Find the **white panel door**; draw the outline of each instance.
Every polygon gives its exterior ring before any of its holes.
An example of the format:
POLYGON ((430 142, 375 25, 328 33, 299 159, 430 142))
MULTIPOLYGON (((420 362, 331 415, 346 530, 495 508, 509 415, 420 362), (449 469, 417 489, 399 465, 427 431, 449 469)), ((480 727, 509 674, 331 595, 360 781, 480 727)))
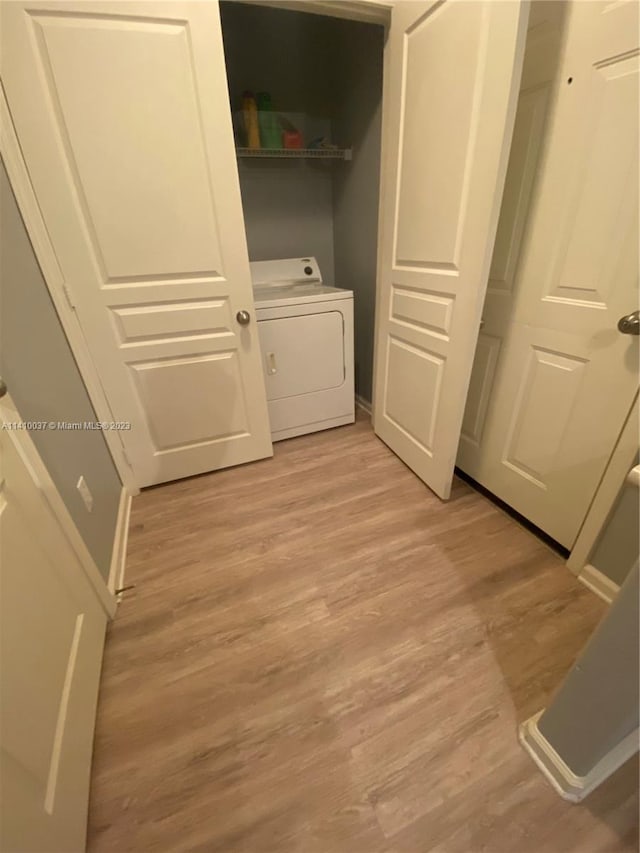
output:
MULTIPOLYGON (((0 822, 0 850, 15 853, 41 851, 65 853, 84 850, 95 713, 106 623, 106 616, 78 558, 44 497, 45 490, 26 458, 15 434, 3 428, 7 411, 2 400, 0 430, 0 789, 2 797, 2 816, 0 822)), ((19 420, 15 412, 7 420, 19 420)))
POLYGON ((457 464, 469 473, 480 451, 485 421, 495 379, 501 363, 500 358, 513 316, 515 291, 518 281, 516 274, 538 167, 540 161, 552 90, 560 57, 563 22, 568 5, 564 0, 536 0, 531 4, 520 92, 503 197, 482 317, 463 421, 457 460, 457 464))
POLYGON ((394 5, 385 58, 383 166, 374 392, 374 426, 377 434, 442 498, 448 498, 493 246, 519 86, 528 10, 526 4, 445 0, 441 2, 401 2, 394 5))
POLYGON ((0 69, 9 107, 39 204, 65 280, 68 297, 74 305, 115 418, 133 425, 122 437, 139 486, 249 461, 272 454, 239 189, 217 2, 126 2, 18 0, 1 4, 3 40, 0 69), (249 311, 251 322, 243 327, 236 319, 238 311, 249 311))
MULTIPOLYGON (((460 447, 459 464, 467 472, 566 547, 572 546, 638 389, 638 338, 617 331, 618 318, 638 309, 638 197, 639 5, 632 2, 570 4, 563 53, 540 173, 510 304, 511 317, 484 423, 475 401, 469 400, 467 424, 460 447)), ((496 313, 488 301, 487 333, 496 313)))

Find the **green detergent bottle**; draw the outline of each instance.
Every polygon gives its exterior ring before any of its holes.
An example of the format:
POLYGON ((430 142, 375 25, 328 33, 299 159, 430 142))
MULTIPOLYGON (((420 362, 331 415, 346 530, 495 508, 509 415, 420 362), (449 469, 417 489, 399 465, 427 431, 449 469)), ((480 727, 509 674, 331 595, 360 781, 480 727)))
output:
POLYGON ((260 92, 257 96, 258 117, 260 130, 260 137, 263 148, 272 149, 282 149, 282 132, 278 115, 274 112, 270 94, 265 92, 260 92))

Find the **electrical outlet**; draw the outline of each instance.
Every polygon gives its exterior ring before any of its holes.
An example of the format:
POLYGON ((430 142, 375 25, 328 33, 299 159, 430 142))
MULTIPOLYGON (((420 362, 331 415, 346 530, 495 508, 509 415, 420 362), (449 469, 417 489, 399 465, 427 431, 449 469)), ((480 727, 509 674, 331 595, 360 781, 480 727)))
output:
POLYGON ((77 488, 80 493, 86 508, 88 512, 91 512, 93 507, 93 497, 90 491, 84 478, 85 477, 81 475, 77 483, 77 488))

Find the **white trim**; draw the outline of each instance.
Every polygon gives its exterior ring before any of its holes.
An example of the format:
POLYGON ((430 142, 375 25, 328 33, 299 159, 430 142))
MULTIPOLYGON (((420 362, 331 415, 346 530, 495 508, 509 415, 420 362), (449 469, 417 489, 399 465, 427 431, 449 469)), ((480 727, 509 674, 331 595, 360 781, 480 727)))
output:
POLYGON ((337 0, 284 0, 243 0, 251 5, 259 5, 274 8, 358 21, 388 26, 391 18, 393 0, 337 0))
POLYGON ((379 180, 377 230, 377 240, 374 317, 371 406, 371 427, 376 433, 376 400, 378 392, 378 358, 379 350, 382 345, 379 341, 379 327, 383 309, 382 286, 383 240, 388 227, 385 222, 385 209, 388 215, 393 209, 394 202, 386 191, 386 166, 390 151, 393 147, 391 136, 393 129, 388 119, 391 105, 390 54, 389 40, 386 36, 383 51, 383 62, 379 164, 379 180))
POLYGON ((606 602, 610 604, 616 597, 620 587, 603 573, 591 564, 587 564, 582 570, 578 576, 579 581, 606 602))
MULTIPOLYGON (((99 570, 77 528, 34 444, 27 430, 9 430, 8 433, 26 465, 32 472, 41 489, 44 498, 78 558, 103 608, 110 618, 114 615, 116 608, 116 600, 109 590, 99 570)), ((17 422, 22 421, 9 393, 0 400, 0 413, 6 422, 17 422)))
POLYGON ((355 397, 355 401, 356 405, 364 411, 371 416, 372 414, 372 404, 356 393, 355 397))
POLYGON ((602 758, 586 776, 579 776, 574 773, 539 730, 538 723, 543 711, 541 711, 519 725, 519 741, 559 795, 568 801, 576 803, 581 801, 598 786, 610 776, 638 750, 640 730, 636 729, 628 735, 602 758))
MULTIPOLYGON (((76 314, 65 296, 65 281, 47 231, 19 144, 4 91, 0 84, 0 152, 22 217, 44 279, 91 401, 99 421, 110 422, 115 420, 102 386, 76 314)), ((119 431, 104 431, 103 433, 121 481, 132 495, 139 492, 134 473, 127 461, 119 431)))
POLYGON ((121 589, 124 585, 125 567, 132 496, 124 486, 120 497, 114 542, 109 574, 108 587, 112 595, 115 595, 118 602, 122 601, 122 593, 116 595, 116 590, 121 589))
POLYGON ((567 561, 567 566, 574 574, 579 575, 588 563, 597 542, 602 533, 626 479, 634 465, 639 443, 638 436, 639 419, 638 404, 638 394, 636 396, 623 426, 604 473, 567 561))

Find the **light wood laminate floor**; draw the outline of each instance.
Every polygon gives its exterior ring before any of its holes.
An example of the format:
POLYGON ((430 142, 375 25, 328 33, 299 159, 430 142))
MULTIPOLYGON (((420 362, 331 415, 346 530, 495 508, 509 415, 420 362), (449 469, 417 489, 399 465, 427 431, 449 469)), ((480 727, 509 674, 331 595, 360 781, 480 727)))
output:
POLYGON ((274 459, 149 489, 133 501, 126 582, 137 585, 121 604, 107 640, 98 715, 90 813, 90 853, 130 851, 193 851, 229 853, 416 853, 420 851, 510 853, 589 853, 637 849, 637 767, 631 761, 581 806, 568 805, 553 792, 517 743, 516 724, 544 706, 604 612, 604 605, 574 579, 558 556, 469 486, 457 481, 451 502, 441 503, 373 434, 366 418, 355 425, 276 444, 274 459))

